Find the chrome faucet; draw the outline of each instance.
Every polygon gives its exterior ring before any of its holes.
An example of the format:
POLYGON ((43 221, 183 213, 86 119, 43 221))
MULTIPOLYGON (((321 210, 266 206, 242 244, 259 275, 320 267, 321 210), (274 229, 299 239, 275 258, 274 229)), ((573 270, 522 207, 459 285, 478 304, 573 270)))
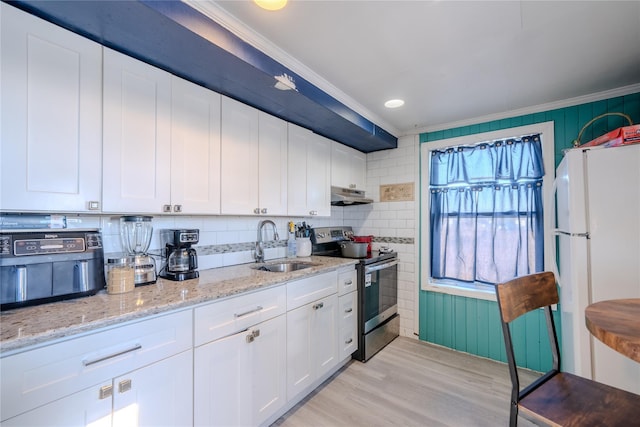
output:
POLYGON ((257 263, 264 262, 264 251, 263 247, 262 234, 263 234, 262 230, 265 224, 271 224, 273 227, 273 238, 278 242, 279 238, 276 226, 274 222, 270 220, 263 220, 258 223, 257 234, 257 240, 255 246, 255 258, 257 263))

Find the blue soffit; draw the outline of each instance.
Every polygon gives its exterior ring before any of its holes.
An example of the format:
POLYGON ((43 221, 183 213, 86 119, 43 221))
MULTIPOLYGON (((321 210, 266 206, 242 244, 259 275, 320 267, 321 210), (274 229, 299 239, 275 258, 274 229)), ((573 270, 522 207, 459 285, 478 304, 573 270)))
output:
POLYGON ((366 153, 397 147, 397 138, 338 101, 298 75, 242 40, 200 12, 177 0, 149 1, 80 0, 68 1, 27 1, 17 0, 8 3, 107 46, 210 89, 366 153), (276 76, 295 85, 295 90, 280 90, 275 88, 276 76))

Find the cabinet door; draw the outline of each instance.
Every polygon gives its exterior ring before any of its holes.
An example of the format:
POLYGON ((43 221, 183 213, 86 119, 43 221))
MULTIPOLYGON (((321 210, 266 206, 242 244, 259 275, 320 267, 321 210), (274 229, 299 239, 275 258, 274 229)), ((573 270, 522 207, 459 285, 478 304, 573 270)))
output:
POLYGON ((171 153, 171 203, 173 213, 198 214, 220 214, 220 95, 214 92, 177 77, 172 76, 171 153))
POLYGON ((307 205, 307 151, 313 137, 312 132, 299 126, 288 123, 288 137, 289 141, 288 148, 288 214, 298 216, 309 216, 310 214, 307 205))
POLYGON ((337 339, 338 327, 338 295, 334 294, 298 308, 287 313, 287 393, 288 399, 292 399, 319 378, 335 367, 338 361, 338 343, 337 339))
POLYGON ((338 362, 338 333, 339 329, 338 302, 338 298, 336 293, 311 305, 314 312, 314 316, 312 326, 312 332, 313 340, 312 344, 316 377, 321 377, 331 370, 338 362))
POLYGON ((315 338, 312 334, 313 316, 313 311, 312 304, 309 304, 287 312, 287 398, 290 400, 312 384, 315 379, 315 375, 313 363, 312 342, 315 338))
POLYGON ((0 164, 0 206, 3 210, 80 212, 98 209, 101 198, 102 138, 102 50, 100 45, 19 10, 3 2, 1 12, 0 109, 1 113, 0 164))
POLYGON ((113 384, 113 426, 141 426, 154 427, 163 425, 172 426, 184 426, 193 425, 192 395, 193 391, 193 362, 192 349, 114 379, 113 384))
POLYGON ((366 177, 366 155, 357 150, 334 141, 332 141, 331 164, 331 185, 344 188, 364 190, 366 177))
POLYGON ((288 214, 300 216, 330 216, 331 212, 330 202, 331 168, 331 149, 330 140, 315 134, 308 130, 289 123, 288 194, 288 214))
POLYGON ((287 215, 287 149, 288 145, 287 130, 287 123, 279 118, 260 112, 259 117, 259 178, 257 184, 259 188, 259 205, 261 214, 270 215, 287 215))
POLYGON ((349 147, 334 141, 332 142, 331 165, 331 185, 343 188, 351 188, 350 163, 350 154, 349 147))
POLYGON ((103 184, 103 212, 118 212, 161 213, 163 205, 170 204, 170 117, 171 77, 169 73, 104 47, 104 111, 103 184))
POLYGON ((259 213, 258 188, 258 176, 259 166, 258 162, 259 148, 258 127, 259 119, 258 110, 229 98, 222 96, 221 144, 222 148, 221 161, 221 213, 245 215, 259 213))
POLYGON ((312 216, 331 216, 331 196, 330 192, 331 182, 331 141, 318 135, 314 135, 313 142, 309 145, 307 155, 307 205, 312 216))
POLYGON ((366 154, 354 149, 352 153, 350 171, 351 169, 351 179, 356 189, 360 189, 364 190, 366 183, 366 154))
POLYGON ((251 368, 251 391, 252 401, 251 405, 252 413, 251 425, 260 425, 284 406, 287 400, 286 385, 287 370, 286 359, 287 338, 286 333, 286 316, 282 315, 255 326, 251 331, 258 331, 257 335, 251 345, 247 346, 250 352, 251 368))
POLYGON ((110 390, 113 382, 109 381, 75 393, 66 397, 52 402, 2 422, 2 427, 22 427, 26 426, 37 427, 48 427, 52 426, 67 427, 112 427, 112 397, 110 393, 100 393, 101 389, 110 390))
POLYGON ((281 315, 241 332, 215 341, 195 349, 194 425, 199 426, 224 426, 257 425, 271 416, 285 404, 286 400, 285 380, 286 376, 286 323, 285 316, 281 315))

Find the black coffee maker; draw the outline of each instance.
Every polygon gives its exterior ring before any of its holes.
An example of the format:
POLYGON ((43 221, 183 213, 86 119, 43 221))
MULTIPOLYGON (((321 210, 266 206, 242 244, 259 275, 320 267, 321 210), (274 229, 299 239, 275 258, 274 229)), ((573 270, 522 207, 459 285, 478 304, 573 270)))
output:
POLYGON ((199 276, 196 250, 191 247, 192 244, 197 244, 199 240, 199 229, 169 229, 162 231, 161 235, 165 244, 164 252, 165 264, 160 273, 160 277, 175 281, 179 281, 198 278, 199 276))

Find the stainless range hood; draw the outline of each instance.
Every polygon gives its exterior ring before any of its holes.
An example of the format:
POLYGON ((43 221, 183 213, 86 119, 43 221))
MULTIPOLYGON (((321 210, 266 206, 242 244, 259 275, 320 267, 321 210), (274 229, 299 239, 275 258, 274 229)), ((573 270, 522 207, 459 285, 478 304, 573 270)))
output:
POLYGON ((365 192, 361 190, 350 189, 331 186, 331 205, 338 206, 346 206, 364 204, 368 204, 373 203, 373 200, 365 197, 365 192))

